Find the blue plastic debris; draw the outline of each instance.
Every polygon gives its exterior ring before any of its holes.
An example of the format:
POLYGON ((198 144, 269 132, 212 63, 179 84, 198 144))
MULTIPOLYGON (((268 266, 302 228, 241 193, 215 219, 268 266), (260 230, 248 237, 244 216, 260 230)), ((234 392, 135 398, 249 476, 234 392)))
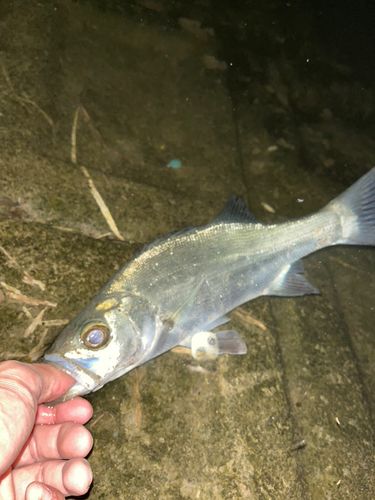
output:
POLYGON ((167 165, 169 168, 176 169, 180 168, 181 166, 182 165, 180 160, 178 159, 172 159, 167 165))

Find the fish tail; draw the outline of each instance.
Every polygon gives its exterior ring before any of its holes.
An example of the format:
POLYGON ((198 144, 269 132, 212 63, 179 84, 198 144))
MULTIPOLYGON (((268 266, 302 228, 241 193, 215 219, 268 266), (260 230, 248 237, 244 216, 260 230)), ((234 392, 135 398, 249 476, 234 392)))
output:
POLYGON ((375 167, 356 182, 347 190, 327 205, 324 210, 333 210, 340 216, 342 231, 342 235, 338 243, 344 244, 365 245, 375 245, 375 167))

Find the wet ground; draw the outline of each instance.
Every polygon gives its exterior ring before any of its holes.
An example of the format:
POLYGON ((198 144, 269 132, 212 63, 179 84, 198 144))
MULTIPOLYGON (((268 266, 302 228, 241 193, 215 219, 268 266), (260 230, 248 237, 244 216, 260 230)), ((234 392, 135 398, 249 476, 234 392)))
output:
MULTIPOLYGON (((87 2, 3 2, 1 18, 0 129, 0 246, 0 273, 1 359, 35 360, 60 332, 63 323, 73 318, 113 273, 145 243, 171 231, 208 222, 219 212, 232 191, 244 197, 255 216, 263 222, 280 221, 314 212, 375 165, 375 91, 363 82, 359 68, 345 64, 315 38, 311 14, 273 2, 264 7, 244 3, 240 10, 215 9, 207 2, 183 4, 144 0, 134 4, 114 2, 96 6, 87 2), (115 236, 99 209, 81 166, 85 167, 117 225, 122 240, 115 236), (26 302, 9 286, 42 303, 26 302), (181 169, 166 168, 172 159, 181 160, 181 169), (29 327, 44 308, 42 320, 29 327)), ((305 259, 306 275, 322 295, 298 298, 259 298, 232 315, 231 326, 242 333, 249 354, 203 362, 200 372, 188 354, 168 353, 88 396, 95 412, 88 426, 96 442, 89 458, 95 477, 88 499, 334 499, 368 500, 375 497, 374 455, 375 387, 375 250, 349 247, 325 250, 305 259), (249 315, 261 323, 254 326, 249 315)))

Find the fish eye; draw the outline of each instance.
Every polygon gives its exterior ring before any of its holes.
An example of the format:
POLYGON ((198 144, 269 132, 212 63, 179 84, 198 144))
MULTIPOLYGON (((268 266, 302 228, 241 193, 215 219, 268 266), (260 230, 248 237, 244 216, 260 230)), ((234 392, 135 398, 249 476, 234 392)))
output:
POLYGON ((110 333, 108 328, 102 324, 91 324, 83 330, 81 335, 81 339, 85 344, 86 346, 91 348, 98 349, 106 345, 110 337, 110 333))

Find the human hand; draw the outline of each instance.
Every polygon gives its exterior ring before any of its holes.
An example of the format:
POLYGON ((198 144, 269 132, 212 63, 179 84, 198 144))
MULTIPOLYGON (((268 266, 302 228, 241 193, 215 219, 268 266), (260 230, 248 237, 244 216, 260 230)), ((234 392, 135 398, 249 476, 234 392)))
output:
POLYGON ((91 468, 84 458, 92 448, 92 435, 82 426, 92 417, 92 407, 85 399, 78 398, 58 404, 52 407, 44 406, 43 402, 53 401, 64 394, 75 382, 73 378, 48 364, 26 364, 14 361, 0 362, 0 500, 63 500, 66 496, 81 495, 87 492, 92 480, 91 468))

